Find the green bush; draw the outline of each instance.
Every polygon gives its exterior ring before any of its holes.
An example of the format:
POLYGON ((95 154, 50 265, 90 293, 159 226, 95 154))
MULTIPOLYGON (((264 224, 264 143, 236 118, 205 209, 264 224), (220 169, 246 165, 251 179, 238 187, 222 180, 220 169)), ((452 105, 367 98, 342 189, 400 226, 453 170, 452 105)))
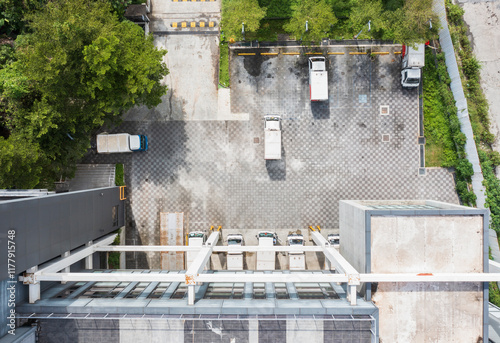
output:
POLYGON ((462 17, 464 13, 464 10, 458 5, 456 5, 452 4, 450 0, 447 0, 446 3, 447 14, 448 18, 453 24, 458 25, 462 23, 462 17))

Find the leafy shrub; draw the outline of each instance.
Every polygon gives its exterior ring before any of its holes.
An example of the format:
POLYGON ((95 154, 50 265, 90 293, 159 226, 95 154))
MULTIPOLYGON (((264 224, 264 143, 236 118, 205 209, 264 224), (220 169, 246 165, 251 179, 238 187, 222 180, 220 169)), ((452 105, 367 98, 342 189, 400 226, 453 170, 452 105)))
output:
POLYGON ((471 182, 471 177, 474 173, 472 164, 466 159, 462 158, 458 160, 456 167, 457 177, 460 179, 468 181, 466 182, 471 182))

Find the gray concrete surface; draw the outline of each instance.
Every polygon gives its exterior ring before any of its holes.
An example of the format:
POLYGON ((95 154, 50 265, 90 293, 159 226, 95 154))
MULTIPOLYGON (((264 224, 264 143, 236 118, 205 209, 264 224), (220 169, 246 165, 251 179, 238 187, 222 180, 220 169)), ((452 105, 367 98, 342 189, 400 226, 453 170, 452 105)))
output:
MULTIPOLYGON (((256 244, 255 235, 258 230, 278 231, 283 241, 291 231, 307 232, 308 225, 320 225, 326 234, 338 228, 338 200, 344 199, 430 199, 458 203, 452 175, 444 168, 428 168, 425 176, 419 176, 418 115, 418 90, 405 90, 400 87, 399 60, 393 53, 396 47, 386 46, 389 55, 348 55, 355 50, 349 47, 335 47, 346 55, 327 55, 328 48, 321 50, 329 60, 329 102, 311 104, 308 98, 308 75, 305 55, 256 56, 238 56, 238 49, 231 52, 231 107, 233 113, 249 112, 249 121, 166 121, 152 117, 127 122, 111 131, 148 134, 150 144, 149 152, 141 153, 87 156, 85 163, 124 163, 130 206, 127 215, 127 244, 159 244, 159 212, 184 212, 185 230, 206 230, 212 225, 222 225, 224 234, 243 231, 247 244, 256 244), (283 159, 279 161, 265 161, 263 157, 264 143, 263 117, 266 113, 282 115, 283 159), (389 105, 389 115, 380 115, 380 105, 389 105), (389 142, 382 142, 382 134, 389 134, 389 142)), ((129 254, 130 267, 159 267, 159 254, 150 254, 148 259, 140 254, 129 254)))

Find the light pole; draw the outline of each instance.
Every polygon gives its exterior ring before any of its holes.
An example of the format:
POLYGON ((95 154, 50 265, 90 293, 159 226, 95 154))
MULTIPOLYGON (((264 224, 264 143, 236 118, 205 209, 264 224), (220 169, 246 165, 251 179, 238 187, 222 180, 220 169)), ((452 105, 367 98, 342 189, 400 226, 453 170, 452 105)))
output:
MULTIPOLYGON (((368 24, 367 22, 368 28, 368 32, 372 31, 371 30, 371 20, 369 20, 368 24)), ((360 32, 354 36, 354 39, 357 39, 358 37, 362 32, 364 27, 360 30, 360 32)))

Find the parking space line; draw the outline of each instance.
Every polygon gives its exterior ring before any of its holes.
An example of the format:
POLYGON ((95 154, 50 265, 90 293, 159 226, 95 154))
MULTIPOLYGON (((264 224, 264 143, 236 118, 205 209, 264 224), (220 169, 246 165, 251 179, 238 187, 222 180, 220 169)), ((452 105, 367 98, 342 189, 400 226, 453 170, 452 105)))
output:
POLYGON ((387 55, 390 53, 388 52, 372 52, 372 54, 377 55, 387 55))
POLYGON ((301 53, 299 52, 286 52, 281 54, 285 55, 298 55, 301 53))
POLYGON ((326 54, 331 55, 343 55, 346 53, 342 52, 329 52, 326 54))
POLYGON ((260 55, 278 55, 278 53, 276 52, 271 52, 267 53, 260 53, 260 55))
POLYGON ((368 53, 366 52, 349 52, 350 55, 365 55, 368 53))
POLYGON ((238 53, 238 56, 253 56, 257 54, 254 53, 238 53))

